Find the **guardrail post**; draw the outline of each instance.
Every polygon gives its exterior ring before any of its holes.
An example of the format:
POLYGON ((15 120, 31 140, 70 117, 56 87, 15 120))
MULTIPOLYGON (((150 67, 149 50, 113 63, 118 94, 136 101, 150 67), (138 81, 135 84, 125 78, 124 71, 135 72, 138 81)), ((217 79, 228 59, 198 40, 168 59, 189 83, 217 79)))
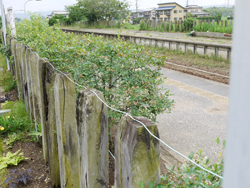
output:
POLYGON ((207 46, 204 46, 204 55, 207 55, 207 46))
POLYGON ((169 40, 169 50, 171 50, 171 42, 169 40))
MULTIPOLYGON (((135 188, 139 187, 140 181, 144 182, 145 187, 149 187, 149 184, 155 180, 156 185, 160 180, 160 162, 159 158, 160 152, 160 148, 159 141, 149 134, 149 132, 139 123, 133 120, 129 116, 125 116, 120 120, 115 139, 116 139, 115 150, 115 188, 135 188)), ((153 122, 147 119, 142 117, 134 119, 136 119, 144 123, 149 130, 154 135, 159 138, 158 128, 153 122)))
POLYGON ((231 49, 227 49, 227 60, 231 60, 231 49))
POLYGON ((197 45, 195 44, 193 44, 193 53, 196 54, 197 50, 197 45))
POLYGON ((179 44, 180 43, 176 42, 176 51, 180 50, 179 49, 179 44))
POLYGON ((184 52, 187 53, 187 49, 188 45, 186 42, 184 45, 184 52))
POLYGON ((219 53, 219 47, 215 47, 215 57, 218 57, 219 53))

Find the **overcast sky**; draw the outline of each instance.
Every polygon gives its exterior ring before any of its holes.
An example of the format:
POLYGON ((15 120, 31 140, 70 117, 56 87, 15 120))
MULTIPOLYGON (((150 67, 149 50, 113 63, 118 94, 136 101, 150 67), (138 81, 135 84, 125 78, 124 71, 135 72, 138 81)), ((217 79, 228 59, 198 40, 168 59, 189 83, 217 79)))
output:
MULTIPOLYGON (((26 11, 43 11, 60 10, 64 10, 65 5, 71 5, 76 3, 76 0, 44 0, 40 1, 33 1, 27 2, 26 7, 26 11)), ((13 7, 13 11, 17 11, 15 12, 18 13, 20 12, 15 10, 22 10, 24 9, 24 5, 27 0, 2 0, 4 5, 6 9, 11 6, 13 7)), ((203 6, 210 5, 220 5, 225 4, 228 0, 189 0, 189 5, 194 4, 203 6)), ((138 0, 139 9, 141 9, 153 7, 157 7, 157 3, 171 2, 175 1, 167 0, 138 0)), ((177 0, 176 2, 183 6, 187 5, 186 4, 186 0, 177 0)), ((127 0, 132 4, 131 9, 135 9, 135 1, 137 0, 127 0)), ((229 0, 231 3, 229 4, 234 4, 234 0, 229 0)))

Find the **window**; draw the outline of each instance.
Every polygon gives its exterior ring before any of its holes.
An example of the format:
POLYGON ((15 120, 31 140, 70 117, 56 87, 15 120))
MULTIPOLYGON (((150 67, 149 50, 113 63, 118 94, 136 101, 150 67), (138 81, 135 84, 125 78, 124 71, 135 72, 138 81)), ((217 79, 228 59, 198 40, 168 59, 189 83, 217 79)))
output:
POLYGON ((179 17, 179 20, 182 20, 182 17, 179 17))
POLYGON ((177 10, 174 10, 174 13, 177 13, 177 10))
POLYGON ((179 10, 179 13, 182 13, 182 10, 179 10))
POLYGON ((177 17, 174 17, 174 20, 177 20, 177 17))
POLYGON ((167 21, 167 18, 164 18, 164 21, 167 21))
POLYGON ((160 11, 160 15, 163 15, 163 11, 160 11))
POLYGON ((187 10, 184 10, 185 13, 187 13, 187 10))

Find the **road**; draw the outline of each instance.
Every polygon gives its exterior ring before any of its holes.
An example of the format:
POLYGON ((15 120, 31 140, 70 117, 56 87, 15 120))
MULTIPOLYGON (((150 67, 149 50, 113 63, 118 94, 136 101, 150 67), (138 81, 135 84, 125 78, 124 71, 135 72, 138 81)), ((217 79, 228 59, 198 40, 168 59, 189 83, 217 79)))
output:
MULTIPOLYGON (((178 72, 164 68, 162 70, 163 75, 168 77, 165 81, 164 88, 168 89, 173 96, 170 98, 175 100, 175 105, 170 114, 165 113, 158 115, 157 119, 158 123, 157 123, 159 130, 161 139, 170 146, 187 156, 193 151, 196 152, 203 148, 204 154, 211 158, 214 163, 216 160, 216 153, 224 152, 221 146, 219 146, 215 143, 215 139, 218 137, 222 140, 226 140, 226 131, 228 107, 229 85, 219 83, 178 72)), ((165 161, 167 165, 171 166, 178 160, 183 162, 185 159, 165 147, 162 147, 162 157, 165 161)))

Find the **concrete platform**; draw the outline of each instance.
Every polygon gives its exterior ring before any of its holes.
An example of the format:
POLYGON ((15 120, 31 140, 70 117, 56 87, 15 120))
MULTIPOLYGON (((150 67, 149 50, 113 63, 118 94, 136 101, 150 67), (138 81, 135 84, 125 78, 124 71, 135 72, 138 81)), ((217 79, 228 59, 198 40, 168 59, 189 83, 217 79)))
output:
MULTIPOLYGON (((227 116, 228 110, 228 97, 229 87, 228 85, 215 82, 167 69, 163 68, 162 72, 164 76, 168 76, 163 87, 170 91, 170 93, 174 95, 170 98, 175 100, 175 105, 170 114, 165 113, 158 115, 157 120, 161 139, 169 145, 186 156, 192 151, 196 152, 203 148, 204 153, 215 162, 216 160, 216 153, 224 152, 225 151, 214 142, 218 136, 222 140, 226 139, 227 116)), ((165 156, 165 161, 169 160, 168 152, 170 153, 175 160, 168 162, 169 167, 179 160, 183 162, 184 158, 164 147, 162 147, 162 153, 167 155, 162 155, 163 159, 165 156)))

